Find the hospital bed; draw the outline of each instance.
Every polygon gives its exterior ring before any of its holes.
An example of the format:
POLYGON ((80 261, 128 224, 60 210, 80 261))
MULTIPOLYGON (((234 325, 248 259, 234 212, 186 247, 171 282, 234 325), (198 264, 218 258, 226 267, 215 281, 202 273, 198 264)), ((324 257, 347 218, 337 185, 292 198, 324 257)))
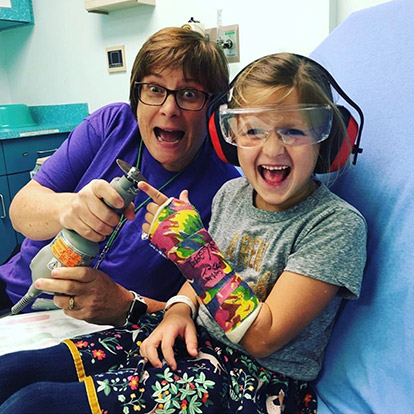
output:
POLYGON ((363 150, 356 164, 334 184, 333 190, 358 208, 368 221, 368 257, 360 300, 347 302, 339 315, 328 347, 322 372, 316 382, 319 404, 318 414, 388 413, 413 414, 414 372, 414 255, 413 249, 414 227, 414 2, 410 0, 396 0, 351 14, 310 56, 329 70, 342 87, 361 107, 366 118, 361 143, 363 150))

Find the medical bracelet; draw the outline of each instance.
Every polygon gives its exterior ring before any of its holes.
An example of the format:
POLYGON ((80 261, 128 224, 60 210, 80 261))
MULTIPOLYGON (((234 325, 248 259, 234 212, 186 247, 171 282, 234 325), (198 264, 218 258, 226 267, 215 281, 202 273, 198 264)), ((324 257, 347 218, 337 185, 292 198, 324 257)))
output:
POLYGON ((165 310, 168 310, 173 304, 178 303, 184 303, 188 305, 191 309, 191 315, 193 320, 195 319, 197 315, 197 311, 194 304, 189 297, 188 297, 184 295, 177 295, 172 297, 167 301, 165 306, 165 310))

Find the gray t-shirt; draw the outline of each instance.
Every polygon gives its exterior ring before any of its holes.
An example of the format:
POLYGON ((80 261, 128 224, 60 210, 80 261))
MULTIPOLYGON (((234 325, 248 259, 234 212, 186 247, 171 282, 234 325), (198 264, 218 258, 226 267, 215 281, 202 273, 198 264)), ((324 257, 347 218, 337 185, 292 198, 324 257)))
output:
MULTIPOLYGON (((339 293, 328 305, 300 334, 281 349, 267 357, 257 360, 265 367, 296 379, 311 380, 316 377, 320 369, 324 353, 342 297, 349 298, 358 298, 366 256, 366 238, 367 228, 365 220, 357 210, 331 192, 325 185, 318 182, 318 189, 298 205, 283 211, 275 212, 258 209, 253 204, 253 189, 245 178, 237 178, 224 184, 214 198, 209 232, 221 251, 232 265, 234 270, 243 278, 262 301, 266 299, 278 278, 286 270, 340 286, 339 293)), ((246 352, 240 345, 230 342, 204 306, 200 306, 197 322, 205 327, 213 336, 231 346, 246 352)))

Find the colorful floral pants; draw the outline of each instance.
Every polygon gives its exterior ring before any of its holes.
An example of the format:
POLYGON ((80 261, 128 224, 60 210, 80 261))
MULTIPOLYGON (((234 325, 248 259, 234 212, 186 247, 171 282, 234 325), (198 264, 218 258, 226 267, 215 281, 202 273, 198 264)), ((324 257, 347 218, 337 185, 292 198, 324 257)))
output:
POLYGON ((307 383, 294 380, 261 367, 254 359, 214 339, 202 328, 198 327, 199 355, 195 358, 189 356, 183 343, 176 344, 175 353, 178 366, 177 371, 172 371, 166 363, 160 368, 155 368, 140 357, 139 348, 142 342, 162 320, 163 311, 143 316, 138 326, 104 331, 65 341, 71 352, 74 359, 79 379, 85 382, 92 413, 153 413, 166 414, 179 413, 183 414, 210 413, 289 413, 312 414, 316 413, 316 397, 312 389, 307 383))

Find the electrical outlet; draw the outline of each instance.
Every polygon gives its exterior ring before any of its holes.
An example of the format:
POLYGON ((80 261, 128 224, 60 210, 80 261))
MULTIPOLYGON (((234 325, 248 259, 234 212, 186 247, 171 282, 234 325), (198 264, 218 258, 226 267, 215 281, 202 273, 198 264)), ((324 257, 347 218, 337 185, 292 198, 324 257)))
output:
POLYGON ((216 42, 221 45, 229 63, 240 62, 240 56, 239 33, 239 24, 233 25, 221 26, 220 40, 217 28, 209 28, 205 30, 206 36, 208 36, 211 41, 216 42))

